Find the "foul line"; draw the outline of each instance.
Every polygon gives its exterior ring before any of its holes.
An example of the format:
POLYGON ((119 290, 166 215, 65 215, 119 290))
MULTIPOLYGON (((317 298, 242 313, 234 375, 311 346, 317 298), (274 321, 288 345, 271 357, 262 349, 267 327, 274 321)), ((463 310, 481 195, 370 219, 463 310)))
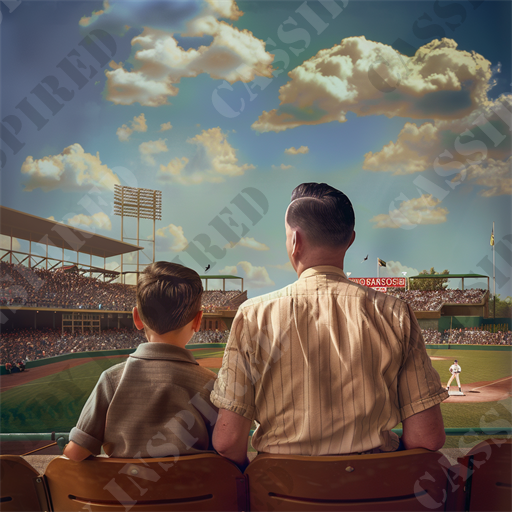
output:
POLYGON ((498 383, 512 378, 512 376, 509 376, 509 377, 498 380, 486 385, 475 388, 472 389, 472 391, 480 389, 497 384, 498 383))

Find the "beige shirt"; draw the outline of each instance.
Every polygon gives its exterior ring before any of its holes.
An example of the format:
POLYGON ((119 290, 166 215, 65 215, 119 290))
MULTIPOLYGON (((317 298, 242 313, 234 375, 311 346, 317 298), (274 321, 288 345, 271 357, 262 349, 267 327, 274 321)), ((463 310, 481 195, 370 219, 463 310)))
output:
POLYGON ((163 343, 142 343, 128 358, 127 362, 116 365, 104 371, 84 407, 77 424, 70 433, 69 439, 86 448, 94 454, 99 454, 102 444, 106 453, 111 456, 128 458, 176 456, 182 454, 193 454, 211 450, 211 432, 217 417, 217 409, 212 406, 209 397, 216 375, 211 371, 199 365, 189 350, 163 343))
POLYGON ((349 281, 338 267, 318 266, 305 270, 296 282, 278 291, 248 300, 240 307, 234 320, 224 356, 223 364, 211 395, 212 404, 256 421, 257 427, 252 439, 253 447, 260 452, 311 455, 360 453, 378 448, 387 452, 398 447, 398 437, 389 431, 402 420, 442 402, 448 395, 429 359, 417 320, 409 306, 401 300, 349 281))

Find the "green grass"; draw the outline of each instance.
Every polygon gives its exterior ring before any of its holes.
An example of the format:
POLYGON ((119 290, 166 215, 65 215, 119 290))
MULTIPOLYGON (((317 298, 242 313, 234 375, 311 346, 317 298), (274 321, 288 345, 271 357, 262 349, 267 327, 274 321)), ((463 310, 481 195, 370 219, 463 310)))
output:
MULTIPOLYGON (((113 365, 125 360, 120 358, 106 358, 96 360, 31 382, 3 392, 1 396, 1 432, 8 433, 52 432, 69 431, 76 423, 82 408, 98 379, 101 372, 113 365)), ((450 376, 448 369, 456 357, 462 368, 461 378, 463 383, 491 381, 512 375, 511 356, 509 352, 428 349, 429 355, 449 357, 450 360, 433 361, 434 366, 441 376, 441 380, 445 384, 450 376)), ((512 398, 500 402, 465 404, 441 404, 446 427, 512 427, 512 398)), ((216 348, 210 349, 205 348, 193 353, 197 359, 209 357, 222 357, 224 350, 216 348)), ((447 446, 458 446, 462 438, 448 438, 447 446)), ((216 374, 219 369, 212 369, 216 374)), ((469 442, 467 437, 463 442, 469 442)))
POLYGON ((442 383, 446 384, 450 377, 449 368, 455 359, 457 359, 462 371, 460 375, 461 383, 468 383, 486 381, 492 381, 512 375, 512 353, 503 351, 465 350, 427 349, 427 353, 431 356, 444 357, 451 358, 447 360, 434 360, 431 362, 440 375, 442 383))
MULTIPOLYGON (((20 386, 1 392, 0 429, 1 433, 27 433, 66 432, 75 426, 84 405, 103 371, 112 366, 124 362, 125 358, 114 358, 99 359, 69 369, 56 374, 41 378, 20 386)), ((195 358, 199 359, 209 357, 223 357, 223 350, 215 349, 203 349, 193 353, 195 358)), ((219 369, 210 369, 217 374, 219 369)), ((11 377, 14 381, 16 375, 11 377)))

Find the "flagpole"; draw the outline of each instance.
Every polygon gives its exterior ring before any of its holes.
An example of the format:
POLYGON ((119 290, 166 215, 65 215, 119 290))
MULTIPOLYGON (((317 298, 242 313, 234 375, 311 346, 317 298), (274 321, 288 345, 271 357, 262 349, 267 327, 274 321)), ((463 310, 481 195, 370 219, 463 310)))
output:
MULTIPOLYGON (((493 251, 493 300, 493 317, 495 320, 495 315, 496 295, 496 291, 495 270, 495 247, 494 238, 493 239, 493 247, 492 245, 493 251)), ((493 228, 492 232, 494 237, 494 222, 493 220, 493 228)))
POLYGON ((377 257, 377 278, 381 277, 380 276, 379 267, 379 260, 377 257))

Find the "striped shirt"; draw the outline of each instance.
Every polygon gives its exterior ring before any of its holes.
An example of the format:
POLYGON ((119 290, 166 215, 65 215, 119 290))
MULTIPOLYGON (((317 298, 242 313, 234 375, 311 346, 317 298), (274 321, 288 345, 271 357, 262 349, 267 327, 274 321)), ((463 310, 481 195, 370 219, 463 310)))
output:
POLYGON ((296 282, 278 291, 248 300, 238 310, 225 351, 222 367, 211 395, 212 403, 256 422, 257 427, 252 439, 252 446, 260 452, 290 454, 315 455, 360 453, 376 449, 391 451, 398 447, 398 438, 390 431, 402 420, 442 402, 448 395, 429 359, 418 323, 410 307, 403 301, 349 281, 339 267, 318 266, 305 270, 296 282))

